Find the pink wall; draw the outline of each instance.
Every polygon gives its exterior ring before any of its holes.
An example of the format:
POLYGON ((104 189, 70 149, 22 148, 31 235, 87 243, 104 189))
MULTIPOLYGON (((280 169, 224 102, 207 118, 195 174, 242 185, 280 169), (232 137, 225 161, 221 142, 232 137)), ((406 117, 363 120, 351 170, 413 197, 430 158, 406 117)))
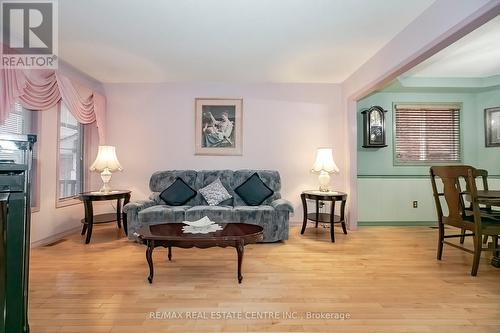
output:
MULTIPOLYGON (((39 117, 39 136, 37 142, 38 150, 40 161, 40 176, 39 180, 40 194, 40 209, 32 214, 31 238, 31 242, 33 246, 43 245, 59 239, 81 227, 80 220, 83 216, 84 212, 82 204, 75 200, 73 205, 56 208, 56 191, 57 177, 56 173, 57 165, 57 139, 58 131, 57 127, 58 121, 58 107, 53 107, 52 109, 40 112, 39 117)), ((84 87, 103 92, 104 90, 100 82, 93 79, 60 60, 60 65, 59 70, 65 75, 71 78, 79 88, 84 87)), ((95 134, 89 141, 94 148, 97 153, 98 138, 95 134)), ((92 184, 96 183, 97 175, 93 174, 91 178, 92 184)))
MULTIPOLYGON (((298 196, 303 189, 316 187, 316 177, 308 172, 313 160, 316 147, 331 145, 334 149, 334 157, 341 170, 340 174, 333 177, 332 186, 336 189, 349 191, 349 219, 352 227, 356 226, 357 217, 356 136, 356 100, 427 58, 500 13, 500 0, 437 0, 434 4, 352 75, 341 85, 287 84, 221 84, 217 83, 141 84, 105 84, 104 89, 107 96, 108 143, 117 146, 117 154, 126 170, 113 176, 113 186, 133 189, 133 199, 144 199, 149 192, 147 185, 150 174, 155 170, 166 169, 270 168, 281 170, 283 185, 283 196, 292 201, 297 210, 293 220, 301 220, 301 209, 298 196), (194 155, 194 97, 242 97, 244 101, 244 155, 236 157, 210 157, 194 155)), ((78 227, 83 210, 80 205, 58 209, 54 208, 55 193, 51 183, 55 184, 55 117, 48 112, 43 122, 41 158, 43 162, 42 208, 34 217, 34 240, 41 243, 78 227)), ((104 88, 98 82, 63 63, 61 67, 67 75, 100 91, 104 88)))
POLYGON ((342 174, 333 176, 332 185, 335 189, 344 190, 345 155, 344 117, 340 107, 340 90, 338 85, 316 84, 269 84, 173 83, 169 84, 105 84, 108 106, 108 143, 117 147, 117 155, 125 170, 112 176, 113 186, 133 189, 133 200, 146 198, 149 194, 148 183, 151 173, 158 170, 179 169, 235 169, 246 168, 279 170, 282 178, 282 196, 292 202, 296 210, 293 220, 301 220, 302 214, 299 195, 303 189, 317 188, 317 177, 309 172, 314 159, 317 146, 333 146, 334 157, 341 170, 342 174), (195 97, 210 97, 243 98, 243 156, 194 156, 194 101, 195 97))

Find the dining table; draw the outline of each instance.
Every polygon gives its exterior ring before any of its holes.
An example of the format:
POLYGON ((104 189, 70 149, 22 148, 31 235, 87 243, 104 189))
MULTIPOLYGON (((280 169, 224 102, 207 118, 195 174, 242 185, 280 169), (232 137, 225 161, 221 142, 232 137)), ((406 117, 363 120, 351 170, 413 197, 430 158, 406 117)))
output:
MULTIPOLYGON (((491 205, 493 204, 500 207, 500 190, 478 190, 477 193, 479 203, 484 204, 491 205)), ((494 267, 500 268, 500 258, 497 254, 497 256, 493 256, 491 263, 494 267)))

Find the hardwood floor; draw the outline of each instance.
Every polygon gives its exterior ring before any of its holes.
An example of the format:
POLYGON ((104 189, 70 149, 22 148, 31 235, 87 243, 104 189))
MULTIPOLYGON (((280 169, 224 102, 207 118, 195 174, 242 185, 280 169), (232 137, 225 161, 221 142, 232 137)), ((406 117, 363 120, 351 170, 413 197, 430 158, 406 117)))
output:
POLYGON ((289 242, 273 244, 258 244, 246 246, 243 267, 243 282, 239 285, 236 278, 237 253, 233 248, 189 249, 173 249, 172 262, 167 261, 165 248, 154 250, 155 280, 151 286, 146 280, 148 272, 144 246, 128 242, 116 228, 111 226, 98 226, 93 233, 91 244, 85 246, 83 236, 77 234, 53 245, 33 249, 31 259, 30 294, 30 316, 31 333, 84 332, 135 333, 233 331, 314 332, 500 332, 500 271, 489 264, 490 254, 484 252, 477 277, 470 277, 472 255, 445 246, 442 262, 436 261, 437 230, 426 227, 363 227, 346 235, 336 232, 336 244, 331 244, 328 229, 314 229, 311 224, 302 237, 298 227, 292 228, 289 242), (350 320, 307 318, 307 312, 326 315, 349 314, 350 320), (225 320, 215 318, 229 313, 243 318, 225 320), (175 312, 184 319, 166 319, 175 312), (208 318, 185 319, 188 315, 208 318), (270 318, 270 312, 279 312, 270 318))

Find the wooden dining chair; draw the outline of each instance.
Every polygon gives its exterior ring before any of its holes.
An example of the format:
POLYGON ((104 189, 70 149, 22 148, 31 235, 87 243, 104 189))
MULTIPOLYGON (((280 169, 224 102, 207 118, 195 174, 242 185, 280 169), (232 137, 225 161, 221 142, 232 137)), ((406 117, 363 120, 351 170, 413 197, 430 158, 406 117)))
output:
MULTIPOLYGON (((480 210, 483 216, 492 216, 496 218, 500 218, 500 211, 496 211, 492 209, 492 206, 500 206, 500 202, 497 200, 492 200, 487 203, 483 199, 480 205, 480 210)), ((488 171, 483 169, 475 169, 474 174, 474 178, 481 178, 483 190, 489 190, 488 181, 488 171)), ((472 208, 472 204, 469 196, 467 195, 462 200, 463 207, 467 207, 465 201, 469 201, 469 206, 466 208, 464 208, 464 214, 472 215, 473 213, 472 208)), ((483 236, 483 243, 486 244, 488 240, 488 235, 483 236)), ((463 244, 465 239, 466 238, 462 236, 460 239, 460 243, 463 244)), ((462 230, 462 234, 465 234, 465 230, 462 230)), ((460 183, 457 184, 460 186, 460 183)))
POLYGON ((477 194, 477 189, 475 181, 476 169, 470 166, 464 165, 456 165, 452 166, 434 166, 430 168, 431 181, 438 219, 439 232, 437 254, 437 259, 441 261, 444 244, 460 249, 469 253, 473 254, 473 261, 471 275, 476 277, 478 269, 482 250, 483 251, 493 250, 494 255, 498 255, 498 235, 500 235, 500 219, 490 217, 482 216, 480 211, 477 194), (448 238, 473 237, 474 250, 471 250, 460 245, 447 241, 448 238), (451 226, 463 230, 470 231, 470 233, 449 234, 445 236, 445 225, 451 226), (494 240, 492 249, 482 247, 482 239, 483 235, 492 236, 494 240), (464 196, 469 196, 472 207, 472 214, 465 214, 464 200, 464 196), (465 180, 466 187, 465 192, 461 190, 459 183, 461 179, 465 180), (443 187, 443 191, 439 193, 436 178, 441 180, 443 187), (446 205, 448 213, 444 216, 442 202, 446 205), (443 196, 444 200, 440 200, 443 196))

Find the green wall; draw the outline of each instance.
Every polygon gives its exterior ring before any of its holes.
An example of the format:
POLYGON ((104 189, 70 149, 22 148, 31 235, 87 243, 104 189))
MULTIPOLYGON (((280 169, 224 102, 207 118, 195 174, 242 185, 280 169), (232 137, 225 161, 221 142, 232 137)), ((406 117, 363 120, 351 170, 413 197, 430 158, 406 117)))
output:
POLYGON ((490 174, 500 178, 500 147, 485 147, 484 116, 484 108, 500 107, 500 90, 491 91, 476 94, 476 107, 477 111, 481 115, 477 117, 479 121, 476 136, 477 142, 476 149, 477 147, 478 162, 482 168, 488 170, 490 174))
POLYGON ((487 169, 492 177, 490 181, 491 187, 500 188, 500 147, 486 148, 484 141, 484 108, 500 106, 500 90, 475 93, 426 93, 382 92, 371 95, 358 102, 358 217, 360 225, 377 224, 405 224, 409 225, 424 224, 435 224, 436 215, 429 178, 429 166, 395 166, 393 162, 393 103, 458 103, 462 104, 461 115, 462 163, 481 168, 487 169), (362 148, 362 121, 361 110, 374 105, 382 106, 386 111, 386 135, 387 147, 378 149, 362 148), (418 208, 413 208, 413 201, 418 201, 418 208))

